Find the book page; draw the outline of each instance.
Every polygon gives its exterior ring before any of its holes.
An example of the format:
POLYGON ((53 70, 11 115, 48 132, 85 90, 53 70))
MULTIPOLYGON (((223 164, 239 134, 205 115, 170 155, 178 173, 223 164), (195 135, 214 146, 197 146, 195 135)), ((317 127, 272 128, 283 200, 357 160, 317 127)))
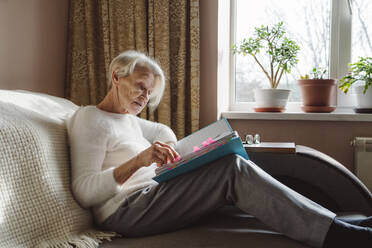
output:
POLYGON ((156 175, 160 174, 169 170, 175 168, 180 165, 187 163, 191 160, 198 157, 210 152, 219 147, 229 142, 231 139, 239 137, 240 138, 237 132, 236 131, 232 132, 228 131, 228 132, 223 133, 219 139, 214 142, 207 145, 208 146, 201 145, 198 150, 188 154, 183 155, 181 159, 175 162, 170 163, 162 165, 162 166, 155 169, 155 171, 156 175), (229 135, 225 134, 229 133, 229 135))
POLYGON ((185 155, 193 152, 193 146, 199 146, 201 145, 203 141, 205 141, 209 138, 211 138, 215 139, 222 134, 224 134, 228 132, 233 132, 233 131, 225 118, 223 118, 201 129, 182 139, 178 141, 175 148, 178 153, 179 153, 181 157, 185 155))

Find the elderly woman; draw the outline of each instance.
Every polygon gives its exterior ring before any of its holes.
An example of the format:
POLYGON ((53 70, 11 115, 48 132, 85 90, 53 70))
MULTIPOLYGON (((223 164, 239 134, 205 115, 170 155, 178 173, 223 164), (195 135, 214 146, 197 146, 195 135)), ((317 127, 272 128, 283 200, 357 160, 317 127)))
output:
POLYGON ((372 232, 370 228, 353 225, 338 220, 333 213, 290 189, 267 174, 252 162, 237 155, 226 156, 197 170, 160 184, 152 180, 156 167, 175 159, 179 156, 173 147, 176 142, 176 137, 170 128, 161 124, 142 119, 137 116, 148 103, 151 111, 155 109, 161 100, 165 85, 164 73, 155 61, 141 53, 134 51, 127 51, 114 58, 109 69, 110 90, 102 102, 95 106, 81 107, 69 121, 68 128, 72 161, 72 190, 79 203, 86 208, 92 207, 95 222, 101 229, 114 231, 128 237, 142 236, 172 231, 189 225, 204 215, 226 204, 232 204, 256 217, 272 228, 294 239, 315 247, 369 247, 372 243, 372 232))

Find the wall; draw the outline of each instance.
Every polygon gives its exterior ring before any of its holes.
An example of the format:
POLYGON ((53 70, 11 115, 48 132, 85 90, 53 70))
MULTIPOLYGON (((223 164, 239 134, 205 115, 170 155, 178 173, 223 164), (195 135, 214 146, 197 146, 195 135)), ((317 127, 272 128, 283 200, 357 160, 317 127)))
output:
MULTIPOLYGON (((372 137, 372 122, 340 122, 318 121, 289 121, 245 120, 229 120, 232 128, 238 131, 242 137, 249 133, 254 134, 258 133, 262 136, 262 141, 271 142, 294 142, 299 145, 303 145, 311 147, 321 151, 331 156, 340 162, 352 171, 354 170, 353 159, 353 147, 350 146, 350 142, 353 138, 359 136, 366 137, 372 137)), ((218 17, 217 19, 218 7, 218 0, 204 0, 200 1, 201 45, 200 57, 201 69, 200 92, 201 96, 200 107, 200 128, 216 120, 217 112, 216 102, 217 98, 217 54, 218 48, 217 43, 218 17)))
POLYGON ((200 6, 200 78, 200 126, 202 127, 216 120, 217 114, 217 67, 218 53, 217 49, 218 13, 218 0, 203 0, 199 2, 200 6))
POLYGON ((298 145, 305 145, 321 151, 334 158, 351 171, 354 171, 353 154, 353 148, 350 144, 354 137, 372 137, 372 124, 369 122, 356 122, 334 121, 302 121, 252 120, 228 120, 234 130, 238 130, 239 134, 244 137, 247 134, 254 134, 258 133, 263 141, 280 142, 294 142, 298 145))
POLYGON ((18 89, 29 90, 46 93, 57 96, 64 96, 65 61, 65 54, 67 37, 68 5, 68 0, 0 0, 0 89, 18 89))
MULTIPOLYGON (((59 96, 64 96, 65 54, 67 35, 67 20, 68 0, 1 0, 0 5, 0 89, 21 89, 37 91, 59 96)), ((248 133, 257 133, 261 134, 263 141, 291 141, 295 143, 312 147, 332 156, 342 163, 351 170, 353 169, 353 152, 349 142, 356 136, 372 136, 372 124, 359 122, 330 122, 308 121, 271 121, 249 120, 230 120, 232 127, 238 131, 242 136, 248 133)), ((200 103, 200 126, 202 127, 216 120, 217 112, 217 71, 218 51, 217 47, 218 13, 218 0, 201 0, 200 5, 200 24, 201 28, 200 55, 201 72, 200 87, 201 96, 200 103)))

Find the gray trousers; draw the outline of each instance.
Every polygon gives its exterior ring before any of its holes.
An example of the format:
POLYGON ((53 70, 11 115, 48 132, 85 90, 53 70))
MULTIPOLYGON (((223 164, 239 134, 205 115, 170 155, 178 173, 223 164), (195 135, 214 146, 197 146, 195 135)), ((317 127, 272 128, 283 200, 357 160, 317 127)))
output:
POLYGON ((168 232, 188 226, 203 216, 226 204, 233 204, 242 210, 254 216, 275 230, 289 237, 314 247, 321 247, 335 214, 287 187, 272 177, 251 161, 245 159, 238 155, 228 155, 196 170, 162 183, 153 185, 130 195, 114 214, 107 218, 99 227, 105 230, 114 231, 121 234, 125 237, 136 237, 168 232))

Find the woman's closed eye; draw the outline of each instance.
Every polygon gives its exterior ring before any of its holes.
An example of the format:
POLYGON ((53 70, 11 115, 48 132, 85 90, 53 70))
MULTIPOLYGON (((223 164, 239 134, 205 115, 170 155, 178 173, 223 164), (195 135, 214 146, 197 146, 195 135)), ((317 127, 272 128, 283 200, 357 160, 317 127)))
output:
POLYGON ((138 87, 141 91, 146 91, 146 86, 145 88, 141 82, 140 84, 139 82, 138 87))
POLYGON ((145 91, 146 92, 147 90, 148 95, 151 95, 152 91, 148 89, 141 83, 139 83, 138 86, 140 90, 144 92, 145 91))

